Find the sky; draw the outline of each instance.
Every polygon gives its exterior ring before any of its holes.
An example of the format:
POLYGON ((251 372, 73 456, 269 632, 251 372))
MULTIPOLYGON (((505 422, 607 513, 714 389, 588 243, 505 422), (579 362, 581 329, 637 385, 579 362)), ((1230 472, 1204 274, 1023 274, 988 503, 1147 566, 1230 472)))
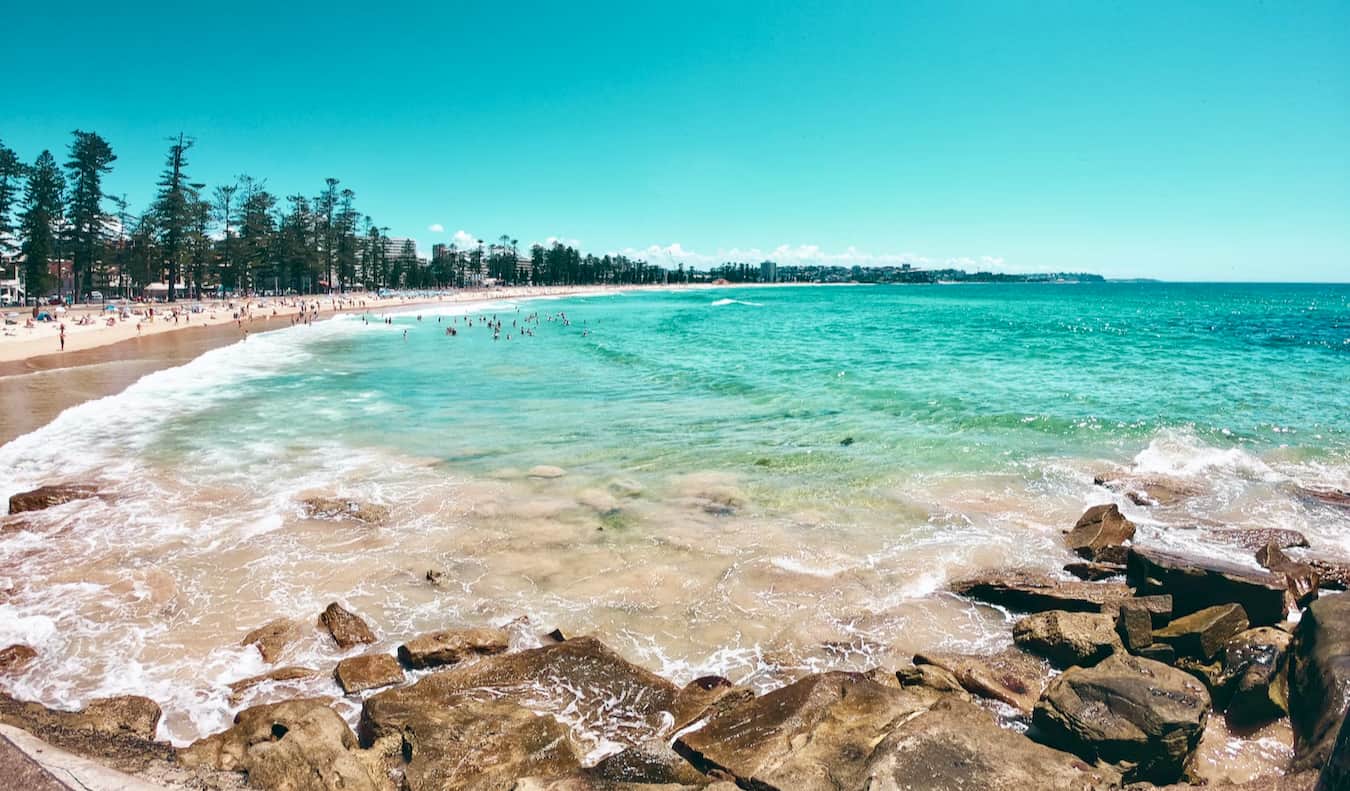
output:
POLYGON ((212 186, 247 172, 279 195, 319 193, 327 176, 355 191, 358 208, 426 252, 432 243, 510 235, 524 245, 561 238, 596 253, 625 252, 662 265, 748 262, 947 265, 1015 272, 1072 271, 1181 280, 1350 281, 1350 2, 940 1, 935 2, 425 3, 96 3, 13 3, 0 14, 0 139, 30 162, 45 147, 63 158, 73 129, 99 132, 119 156, 106 188, 145 207, 173 134, 195 137, 188 173, 212 186))

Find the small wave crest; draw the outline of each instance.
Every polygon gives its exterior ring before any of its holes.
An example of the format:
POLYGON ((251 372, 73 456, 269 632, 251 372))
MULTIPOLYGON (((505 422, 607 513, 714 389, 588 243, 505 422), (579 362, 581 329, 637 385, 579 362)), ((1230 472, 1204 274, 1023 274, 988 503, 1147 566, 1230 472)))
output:
POLYGON ((1137 472, 1188 478, 1217 473, 1270 482, 1278 482, 1284 477, 1255 455, 1237 447, 1219 448, 1206 444, 1191 431, 1168 429, 1162 431, 1150 441, 1149 445, 1133 458, 1134 467, 1137 472))
POLYGON ((762 306, 762 304, 753 302, 728 298, 724 298, 712 302, 711 305, 715 307, 735 304, 747 306, 758 307, 762 306))

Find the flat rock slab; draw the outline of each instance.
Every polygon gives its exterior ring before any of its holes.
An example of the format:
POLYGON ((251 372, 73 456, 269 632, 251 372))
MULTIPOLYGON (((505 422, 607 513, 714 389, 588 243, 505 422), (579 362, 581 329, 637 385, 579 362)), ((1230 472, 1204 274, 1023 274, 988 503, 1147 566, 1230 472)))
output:
POLYGON ((0 723, 15 726, 59 747, 84 755, 98 757, 117 769, 132 772, 139 771, 156 762, 167 760, 173 751, 169 744, 153 741, 161 714, 158 704, 144 697, 126 696, 93 700, 79 711, 63 711, 51 709, 36 703, 20 701, 0 692, 0 723))
POLYGON ((688 708, 698 707, 697 695, 685 694, 668 680, 627 661, 591 637, 575 637, 564 642, 528 650, 489 656, 432 673, 410 686, 380 692, 366 700, 361 717, 362 738, 369 740, 396 729, 402 713, 420 706, 446 706, 477 693, 508 699, 536 711, 553 714, 578 727, 624 745, 634 746, 668 731, 673 722, 686 721, 688 708))
POLYGON ((1204 609, 1176 619, 1153 633, 1153 640, 1171 645, 1179 655, 1197 658, 1209 661, 1215 658, 1229 639, 1246 630, 1249 624, 1245 611, 1238 604, 1225 604, 1204 609))
POLYGON ((938 652, 917 654, 914 658, 916 666, 930 665, 946 671, 967 691, 979 697, 1000 701, 1029 714, 1032 710, 1049 680, 1051 672, 1046 662, 1019 649, 1013 648, 991 655, 973 655, 938 652))
POLYGON ((232 704, 239 702, 247 692, 257 686, 267 683, 280 683, 307 680, 319 676, 319 671, 303 667, 292 666, 280 668, 261 674, 236 681, 229 684, 232 704))
POLYGON ((1309 543, 1305 535, 1298 530, 1275 528, 1211 528, 1205 530, 1205 534, 1223 543, 1241 547, 1254 551, 1273 543, 1282 549, 1294 547, 1308 547, 1309 543))
POLYGON ((719 712, 697 730, 682 735, 675 741, 675 750, 699 770, 734 779, 740 787, 774 791, 836 791, 841 788, 862 788, 876 747, 899 719, 927 710, 937 699, 937 693, 913 688, 905 689, 883 685, 856 673, 835 672, 809 676, 794 683, 719 712))
POLYGON ((1050 746, 1071 751, 1090 763, 1100 761, 1120 767, 1125 782, 1143 781, 1165 783, 1178 781, 1203 732, 1211 702, 1205 687, 1189 674, 1158 662, 1117 653, 1092 668, 1071 668, 1051 683, 1034 710, 1032 736, 1050 746))
POLYGON ((469 657, 497 654, 507 651, 510 636, 502 629, 469 628, 444 630, 419 635, 398 648, 398 658, 408 667, 419 669, 442 665, 455 664, 469 657))
POLYGON ((945 699, 889 732, 871 753, 862 789, 923 789, 927 791, 1026 791, 1033 788, 1048 791, 1091 791, 1118 788, 1119 774, 1108 767, 1092 767, 1072 754, 1052 749, 998 725, 990 713, 974 704, 954 699, 945 699))
POLYGON ((1049 610, 1060 610, 1080 612, 1114 612, 1120 600, 1130 596, 1130 590, 1125 584, 1117 582, 1091 582, 1059 580, 1038 572, 1017 570, 991 572, 952 583, 948 588, 953 592, 976 600, 1025 612, 1039 612, 1049 610))
POLYGON ((1135 546, 1131 548, 1126 579, 1143 594, 1168 594, 1172 596, 1175 613, 1183 615, 1220 604, 1236 603, 1242 605, 1252 625, 1273 625, 1284 619, 1287 611, 1285 599, 1289 583, 1283 575, 1209 558, 1135 546))
POLYGON ((345 693, 350 694, 400 683, 404 680, 404 671, 398 660, 391 654, 377 653, 343 659, 337 665, 334 674, 336 680, 345 693))

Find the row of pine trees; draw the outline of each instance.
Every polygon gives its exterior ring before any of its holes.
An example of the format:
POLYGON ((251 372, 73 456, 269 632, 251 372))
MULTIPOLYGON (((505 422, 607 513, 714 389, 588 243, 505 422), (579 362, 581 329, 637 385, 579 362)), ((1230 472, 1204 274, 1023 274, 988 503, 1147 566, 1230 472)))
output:
POLYGON ((387 230, 355 207, 355 193, 329 177, 317 195, 292 194, 280 200, 263 181, 246 175, 212 188, 191 178, 189 156, 195 141, 181 134, 171 139, 153 202, 134 213, 124 196, 104 194, 103 180, 117 160, 111 144, 97 133, 75 130, 62 163, 47 149, 29 165, 0 141, 0 255, 21 254, 25 288, 31 298, 64 289, 64 282, 49 273, 53 261, 69 261, 74 294, 81 299, 94 290, 125 296, 138 295, 148 283, 167 282, 169 300, 223 291, 315 293, 355 289, 463 287, 480 284, 485 276, 501 282, 544 285, 663 282, 665 270, 622 256, 594 257, 560 243, 531 247, 528 267, 522 263, 517 241, 506 236, 487 246, 481 241, 464 249, 448 244, 426 265, 418 260, 411 242, 390 251, 387 230))

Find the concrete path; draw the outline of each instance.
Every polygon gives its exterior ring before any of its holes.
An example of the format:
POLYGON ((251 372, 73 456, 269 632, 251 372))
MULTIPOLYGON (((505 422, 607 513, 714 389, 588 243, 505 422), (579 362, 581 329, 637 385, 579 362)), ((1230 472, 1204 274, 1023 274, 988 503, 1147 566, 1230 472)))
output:
POLYGON ((26 791, 165 791, 164 787, 115 770, 47 744, 26 731, 7 725, 0 725, 0 787, 19 789, 26 791))

